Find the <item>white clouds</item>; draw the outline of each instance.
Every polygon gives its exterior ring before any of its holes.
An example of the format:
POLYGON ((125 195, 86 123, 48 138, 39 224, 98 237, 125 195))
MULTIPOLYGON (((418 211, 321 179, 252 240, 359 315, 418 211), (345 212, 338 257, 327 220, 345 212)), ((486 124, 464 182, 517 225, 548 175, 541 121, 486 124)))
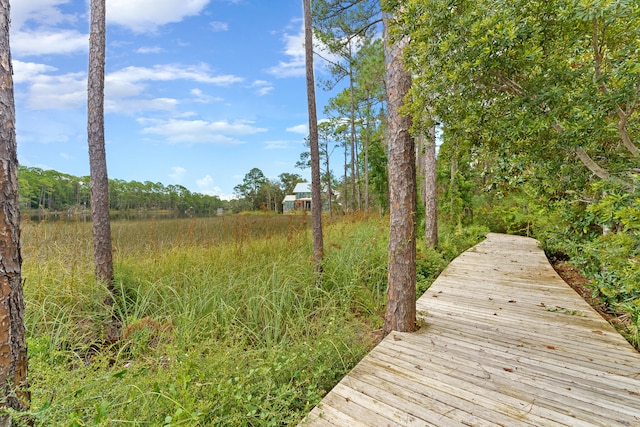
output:
MULTIPOLYGON (((137 100, 130 99, 141 96, 146 92, 150 84, 156 82, 164 82, 178 80, 185 80, 209 84, 216 86, 227 86, 243 81, 243 78, 232 75, 212 75, 206 65, 189 66, 174 64, 156 65, 152 67, 128 67, 109 74, 105 77, 105 93, 108 101, 117 104, 108 111, 127 113, 145 110, 145 109, 170 111, 177 106, 178 101, 172 98, 160 98, 137 100)), ((192 89, 190 94, 194 97, 193 102, 207 103, 217 99, 204 95, 200 89, 192 89)))
MULTIPOLYGON (((282 39, 284 43, 284 48, 283 52, 289 59, 284 61, 279 61, 278 65, 271 67, 265 71, 279 78, 296 77, 300 77, 305 75, 305 69, 304 26, 302 25, 297 33, 293 34, 288 33, 284 33, 282 39)), ((314 37, 313 41, 314 47, 314 52, 320 52, 323 58, 336 63, 340 62, 340 59, 335 55, 329 52, 326 46, 314 37)), ((315 65, 320 64, 316 60, 315 65)))
POLYGON ((182 179, 186 174, 188 170, 184 168, 179 166, 175 166, 171 168, 172 172, 167 175, 176 183, 181 183, 182 179))
POLYGON ((224 121, 209 122, 201 120, 177 120, 179 119, 162 120, 140 119, 139 123, 145 126, 142 131, 143 134, 157 135, 165 138, 168 142, 175 143, 211 143, 225 145, 235 145, 243 143, 235 137, 265 132, 267 129, 253 126, 253 122, 240 120, 232 122, 224 121))
POLYGON ((266 141, 265 144, 265 149, 269 150, 278 149, 284 149, 289 148, 290 144, 289 141, 283 140, 275 140, 273 141, 266 141))
POLYGON ((221 102, 223 99, 219 97, 213 97, 205 94, 202 90, 198 88, 193 88, 195 89, 191 89, 190 93, 193 97, 191 101, 196 103, 207 104, 213 102, 221 102))
POLYGON ((107 98, 105 101, 105 112, 110 113, 125 113, 127 114, 142 113, 150 111, 162 111, 174 113, 179 103, 178 100, 171 98, 136 99, 123 98, 107 98))
MULTIPOLYGON (((130 113, 151 110, 173 111, 180 102, 174 98, 144 96, 152 82, 163 82, 175 80, 188 80, 220 86, 228 86, 244 79, 231 75, 212 75, 206 65, 190 66, 171 64, 148 67, 129 67, 107 74, 105 78, 105 107, 108 112, 130 113), (132 99, 139 96, 142 99, 132 99)), ((54 75, 56 68, 49 65, 13 60, 15 84, 27 84, 27 105, 32 109, 65 109, 82 107, 86 102, 86 72, 70 73, 54 75)), ((200 89, 193 89, 190 94, 195 97, 195 102, 204 103, 218 99, 204 95, 200 89)))
MULTIPOLYGON (((11 38, 13 55, 17 57, 50 54, 68 54, 88 51, 88 34, 82 33, 76 29, 64 28, 69 25, 76 25, 80 19, 87 19, 76 14, 63 14, 61 7, 68 4, 71 0, 21 0, 12 4, 11 15, 13 24, 11 38)), ((181 21, 187 17, 200 14, 210 0, 109 0, 106 5, 108 22, 124 26, 135 32, 153 32, 160 26, 181 21)), ((228 26, 222 22, 213 22, 212 29, 219 31, 227 30, 228 26)), ((137 53, 158 53, 158 48, 140 48, 137 53)), ((88 6, 83 12, 88 15, 88 6)))
POLYGON ((147 81, 189 80, 221 86, 226 86, 243 81, 243 78, 232 75, 221 75, 215 76, 210 74, 210 70, 204 63, 196 66, 188 66, 173 64, 167 64, 165 65, 155 65, 152 67, 141 67, 131 66, 109 74, 105 78, 105 83, 117 86, 133 88, 136 83, 147 81))
POLYGON ((86 76, 84 73, 68 73, 63 75, 53 76, 43 74, 35 75, 31 75, 29 79, 29 95, 27 103, 30 108, 35 110, 44 109, 73 109, 81 107, 86 104, 87 95, 86 76))
POLYGON ((284 53, 289 57, 289 61, 279 61, 278 65, 268 69, 267 72, 279 78, 305 76, 304 32, 302 28, 299 33, 291 35, 292 34, 286 34, 282 37, 285 44, 284 53))
POLYGON ((268 94, 272 92, 274 88, 273 87, 273 86, 270 82, 262 80, 255 80, 251 85, 250 87, 255 89, 254 93, 259 96, 263 96, 268 94))
POLYGON ((224 32, 229 30, 229 26, 228 23, 219 21, 214 21, 210 23, 210 28, 215 32, 224 32))
POLYGON ((288 132, 301 134, 306 136, 309 133, 307 124, 301 124, 299 125, 293 126, 285 129, 288 132))
POLYGON ((79 52, 88 51, 88 35, 79 32, 75 30, 50 30, 18 31, 11 33, 11 43, 12 51, 15 56, 31 56, 49 54, 69 54, 79 52))
POLYGON ((60 11, 59 6, 69 3, 69 0, 22 0, 18 2, 12 2, 11 13, 12 22, 11 39, 13 57, 49 54, 66 54, 88 51, 88 34, 84 34, 77 30, 63 27, 77 24, 80 19, 77 14, 65 14, 60 11))
POLYGON ((56 6, 69 3, 69 0, 21 0, 18 2, 12 2, 11 7, 11 17, 12 23, 17 29, 30 20, 37 23, 43 23, 49 25, 55 25, 61 22, 76 19, 73 15, 63 15, 56 6))
POLYGON ((108 22, 118 24, 128 28, 135 32, 155 31, 157 27, 165 24, 179 22, 189 16, 198 15, 204 8, 211 0, 110 0, 107 3, 107 18, 108 22))
POLYGON ((38 76, 47 72, 52 72, 57 70, 55 67, 44 64, 33 63, 29 62, 25 62, 14 60, 12 62, 14 74, 13 79, 15 84, 24 83, 34 79, 38 76))
POLYGON ((202 178, 196 180, 196 185, 199 193, 204 194, 211 196, 217 196, 223 200, 230 200, 236 197, 233 195, 224 194, 224 193, 220 187, 215 185, 213 178, 209 175, 207 175, 202 178))
POLYGON ((136 53, 143 54, 154 54, 163 53, 165 50, 163 48, 156 46, 152 47, 141 47, 136 50, 136 53))

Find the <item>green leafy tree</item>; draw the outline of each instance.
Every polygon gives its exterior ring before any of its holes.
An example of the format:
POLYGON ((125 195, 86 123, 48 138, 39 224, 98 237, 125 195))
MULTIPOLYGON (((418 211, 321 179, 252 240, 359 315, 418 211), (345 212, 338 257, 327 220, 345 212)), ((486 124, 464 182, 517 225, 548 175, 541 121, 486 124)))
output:
POLYGON ((357 184, 359 180, 359 170, 356 166, 358 147, 356 127, 356 94, 355 81, 357 77, 356 63, 358 54, 363 44, 370 44, 381 22, 380 5, 379 1, 369 0, 348 1, 332 0, 319 0, 314 3, 314 26, 317 36, 331 53, 339 59, 335 61, 327 61, 333 79, 325 81, 326 88, 333 88, 343 79, 348 78, 348 86, 344 91, 342 97, 346 110, 344 117, 348 118, 351 179, 351 207, 362 209, 362 200, 360 188, 357 184))
POLYGON ((256 210, 260 208, 259 193, 262 187, 267 181, 267 179, 261 170, 257 168, 252 168, 245 176, 242 183, 235 186, 234 191, 238 196, 247 199, 252 210, 256 210))
POLYGON ((633 187, 635 180, 632 171, 637 163, 638 80, 640 75, 637 58, 640 32, 638 28, 640 8, 636 2, 616 1, 567 3, 563 1, 461 2, 452 7, 444 0, 416 0, 408 2, 404 16, 405 28, 412 41, 407 52, 410 64, 417 77, 412 94, 414 115, 429 105, 446 126, 462 127, 468 135, 475 135, 476 143, 492 145, 497 150, 506 143, 514 150, 528 154, 531 164, 537 166, 559 158, 583 166, 570 172, 575 178, 586 173, 598 179, 611 179, 626 187, 633 187))
POLYGON ((279 181, 280 181, 280 185, 285 195, 292 194, 295 187, 297 183, 304 182, 302 177, 298 174, 285 172, 278 175, 279 181))

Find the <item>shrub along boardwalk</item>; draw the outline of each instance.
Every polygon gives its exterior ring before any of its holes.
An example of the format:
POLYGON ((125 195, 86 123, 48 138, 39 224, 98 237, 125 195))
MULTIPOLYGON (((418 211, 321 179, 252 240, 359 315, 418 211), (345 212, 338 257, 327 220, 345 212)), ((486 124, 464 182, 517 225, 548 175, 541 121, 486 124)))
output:
POLYGON ((455 259, 417 303, 422 328, 416 333, 391 333, 344 378, 311 413, 302 425, 325 426, 511 426, 640 426, 640 355, 617 332, 555 273, 534 239, 492 233, 481 243, 455 259))

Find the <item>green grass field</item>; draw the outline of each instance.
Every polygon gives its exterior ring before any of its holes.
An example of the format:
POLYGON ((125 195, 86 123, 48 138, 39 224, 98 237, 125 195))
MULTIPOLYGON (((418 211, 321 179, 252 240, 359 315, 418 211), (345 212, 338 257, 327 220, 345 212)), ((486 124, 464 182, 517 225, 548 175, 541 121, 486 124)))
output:
MULTIPOLYGON (((116 274, 116 293, 112 309, 103 304, 108 291, 94 281, 90 222, 22 222, 23 272, 29 354, 29 379, 33 403, 28 415, 38 426, 284 426, 297 424, 333 385, 361 359, 373 345, 382 326, 386 291, 388 218, 356 216, 341 217, 324 223, 325 258, 322 278, 313 277, 312 242, 307 216, 239 215, 229 217, 164 220, 117 221, 112 223, 116 274), (109 330, 114 318, 121 326, 120 331, 109 330)), ((450 230, 439 250, 418 250, 418 292, 424 291, 450 258, 476 242, 485 230, 450 230)))
POLYGON ((29 374, 32 396, 31 415, 39 426, 127 425, 137 426, 218 425, 289 425, 297 423, 331 386, 365 354, 374 341, 372 332, 381 326, 386 284, 386 222, 381 219, 347 218, 325 226, 326 258, 322 280, 313 277, 311 240, 307 217, 259 215, 196 219, 113 222, 117 296, 111 310, 102 305, 107 291, 93 280, 91 224, 82 222, 23 223, 23 271, 30 364, 29 374), (107 329, 113 315, 122 325, 121 338, 115 341, 107 329))

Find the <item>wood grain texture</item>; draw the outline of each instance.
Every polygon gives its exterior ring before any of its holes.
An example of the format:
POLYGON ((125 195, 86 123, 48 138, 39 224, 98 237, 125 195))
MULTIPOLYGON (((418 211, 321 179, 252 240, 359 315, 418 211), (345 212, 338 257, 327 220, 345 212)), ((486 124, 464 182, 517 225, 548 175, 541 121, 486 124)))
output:
POLYGON ((417 310, 423 327, 416 333, 392 332, 347 375, 302 422, 305 426, 640 426, 640 354, 555 273, 535 239, 490 233, 485 241, 469 250, 453 261, 417 303, 417 310))

